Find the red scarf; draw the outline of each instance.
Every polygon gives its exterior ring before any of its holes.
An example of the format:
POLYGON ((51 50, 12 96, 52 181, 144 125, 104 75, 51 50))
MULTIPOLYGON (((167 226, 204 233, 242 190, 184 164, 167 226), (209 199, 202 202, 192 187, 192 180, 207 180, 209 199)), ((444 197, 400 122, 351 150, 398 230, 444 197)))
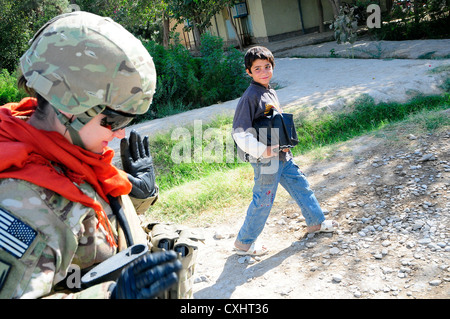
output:
POLYGON ((131 185, 125 172, 116 168, 111 164, 115 152, 108 146, 101 155, 83 149, 70 143, 64 136, 57 132, 40 130, 30 125, 20 117, 29 118, 35 111, 38 102, 33 98, 25 98, 18 103, 9 103, 0 108, 0 178, 13 178, 25 180, 37 185, 53 191, 71 201, 78 202, 95 210, 99 221, 97 228, 101 224, 106 232, 107 239, 111 246, 117 246, 108 218, 99 202, 83 193, 74 183, 79 184, 86 182, 91 185, 102 198, 108 202, 107 195, 117 196, 130 193, 131 185), (54 166, 61 168, 64 173, 58 172, 54 166))

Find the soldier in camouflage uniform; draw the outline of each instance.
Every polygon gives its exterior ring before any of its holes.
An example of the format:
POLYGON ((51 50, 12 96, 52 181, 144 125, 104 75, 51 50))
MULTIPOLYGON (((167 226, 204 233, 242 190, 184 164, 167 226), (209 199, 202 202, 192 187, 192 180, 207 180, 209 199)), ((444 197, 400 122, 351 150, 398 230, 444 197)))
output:
POLYGON ((136 114, 143 114, 148 110, 156 85, 156 71, 151 57, 139 41, 122 27, 109 19, 84 12, 74 12, 59 16, 48 22, 33 38, 30 49, 21 57, 20 64, 26 86, 35 93, 37 98, 27 98, 18 103, 10 103, 0 109, 0 298, 152 298, 170 288, 177 280, 181 265, 174 252, 149 253, 128 267, 116 281, 109 281, 84 289, 67 291, 69 270, 79 268, 82 272, 114 255, 132 243, 149 243, 147 232, 142 229, 135 208, 136 204, 145 210, 157 195, 147 138, 142 141, 134 131, 126 140, 124 128, 136 114), (115 137, 122 138, 121 150, 125 173, 111 165, 114 151, 106 146, 115 137), (113 201, 120 204, 126 220, 125 228, 111 207, 113 201))

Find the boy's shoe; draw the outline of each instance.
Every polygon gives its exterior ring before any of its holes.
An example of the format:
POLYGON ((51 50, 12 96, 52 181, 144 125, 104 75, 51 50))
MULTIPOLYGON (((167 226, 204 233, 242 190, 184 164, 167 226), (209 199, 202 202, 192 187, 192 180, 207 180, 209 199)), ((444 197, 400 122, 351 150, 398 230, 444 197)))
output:
POLYGON ((311 232, 312 233, 330 232, 334 232, 339 226, 339 224, 337 221, 331 220, 326 220, 321 223, 321 226, 319 230, 311 232))
POLYGON ((257 242, 253 242, 250 247, 247 251, 243 250, 240 250, 236 248, 236 252, 238 255, 245 256, 260 256, 266 254, 269 250, 266 248, 261 244, 257 242))

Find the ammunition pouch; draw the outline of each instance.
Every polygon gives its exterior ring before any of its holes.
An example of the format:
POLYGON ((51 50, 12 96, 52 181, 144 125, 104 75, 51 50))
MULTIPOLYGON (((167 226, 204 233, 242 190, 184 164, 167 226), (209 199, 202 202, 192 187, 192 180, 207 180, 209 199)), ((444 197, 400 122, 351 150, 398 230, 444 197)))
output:
POLYGON ((151 223, 144 229, 151 235, 152 249, 151 247, 152 252, 167 250, 175 250, 178 254, 182 265, 182 269, 179 274, 179 280, 177 285, 159 297, 165 299, 189 299, 193 297, 193 284, 196 260, 197 258, 199 242, 204 242, 205 238, 202 232, 198 230, 189 228, 180 228, 173 224, 151 223))

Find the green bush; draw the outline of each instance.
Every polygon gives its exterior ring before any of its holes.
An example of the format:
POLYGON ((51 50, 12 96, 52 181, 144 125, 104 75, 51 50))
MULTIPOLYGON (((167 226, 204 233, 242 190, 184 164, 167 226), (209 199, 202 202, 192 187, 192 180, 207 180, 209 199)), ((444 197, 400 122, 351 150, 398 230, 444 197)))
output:
POLYGON ((450 37, 450 3, 448 0, 444 1, 438 0, 428 0, 421 3, 418 2, 417 10, 414 10, 414 6, 405 6, 406 2, 399 2, 394 4, 391 10, 382 19, 385 23, 382 24, 381 28, 374 28, 369 30, 377 39, 384 40, 398 41, 405 40, 428 39, 444 39, 450 37))
POLYGON ((153 160, 158 177, 158 184, 161 190, 165 190, 192 180, 199 179, 212 173, 218 171, 226 171, 239 165, 236 157, 234 156, 236 152, 234 142, 230 133, 233 117, 223 116, 218 116, 215 120, 209 123, 203 123, 199 126, 191 125, 185 126, 182 131, 174 134, 174 130, 170 130, 170 132, 154 135, 150 139, 150 147, 152 151, 153 160), (180 156, 179 160, 174 160, 174 156, 180 156))
POLYGON ((178 109, 184 110, 197 107, 200 94, 198 77, 199 69, 198 63, 194 57, 180 44, 174 45, 167 49, 160 45, 152 41, 144 41, 144 45, 152 56, 157 73, 157 86, 153 101, 147 114, 141 117, 140 120, 146 120, 176 113, 178 109), (167 112, 167 108, 173 110, 173 112, 167 112))
POLYGON ((202 55, 200 64, 201 78, 200 82, 202 95, 201 104, 208 105, 216 103, 220 101, 227 101, 239 97, 247 87, 249 83, 248 79, 245 75, 245 70, 243 62, 243 54, 234 48, 230 48, 224 53, 223 46, 223 39, 206 33, 202 36, 201 55, 202 55))
POLYGON ((7 69, 10 73, 16 69, 20 58, 29 46, 28 42, 36 32, 50 19, 66 11, 70 1, 66 0, 48 0, 44 1, 28 0, 23 0, 19 1, 13 0, 0 0, 0 48, 0 69, 7 69))
POLYGON ((223 50, 223 39, 205 33, 202 37, 201 57, 193 57, 189 51, 180 44, 171 45, 168 49, 151 41, 142 41, 153 58, 157 73, 157 89, 150 109, 146 114, 139 117, 138 121, 142 121, 165 116, 237 98, 243 93, 249 84, 249 80, 246 76, 243 61, 243 53, 233 48, 223 50))
POLYGON ((0 106, 10 102, 19 102, 23 97, 27 96, 26 92, 22 91, 17 88, 17 80, 15 74, 11 75, 6 69, 2 69, 0 73, 0 106))

